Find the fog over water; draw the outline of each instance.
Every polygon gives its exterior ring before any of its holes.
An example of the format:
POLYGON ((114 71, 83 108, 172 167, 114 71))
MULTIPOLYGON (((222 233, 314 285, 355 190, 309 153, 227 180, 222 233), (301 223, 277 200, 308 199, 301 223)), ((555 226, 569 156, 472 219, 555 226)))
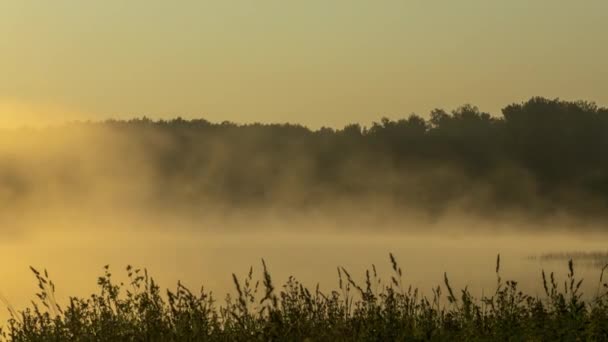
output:
MULTIPOLYGON (((322 290, 330 290, 338 287, 336 266, 344 266, 356 279, 363 280, 365 270, 375 264, 382 279, 389 279, 391 272, 388 253, 393 252, 404 271, 404 282, 420 288, 425 294, 430 295, 432 288, 443 284, 443 272, 447 272, 453 286, 463 288, 466 284, 476 296, 493 291, 496 283, 495 268, 496 253, 502 254, 501 274, 504 279, 518 280, 523 289, 532 294, 542 294, 540 271, 555 272, 559 280, 564 280, 567 273, 567 260, 546 261, 532 260, 527 257, 553 252, 574 251, 605 251, 606 236, 596 233, 585 235, 564 232, 532 234, 510 233, 487 234, 443 233, 439 231, 427 233, 419 231, 397 233, 375 234, 362 231, 350 234, 319 231, 318 226, 311 227, 302 222, 297 224, 300 232, 289 232, 277 227, 257 226, 246 232, 220 232, 214 228, 201 232, 185 229, 170 233, 139 227, 88 227, 82 230, 57 227, 41 230, 2 240, 0 247, 0 257, 5 261, 0 272, 2 294, 17 308, 27 305, 37 290, 34 278, 29 269, 30 265, 40 269, 47 268, 57 287, 57 298, 65 304, 67 297, 77 295, 85 296, 95 291, 97 276, 102 274, 104 265, 109 264, 116 279, 126 282, 126 266, 146 267, 162 287, 174 287, 178 279, 195 291, 203 285, 214 293, 219 300, 233 291, 232 272, 243 278, 253 265, 256 278, 260 279, 261 258, 265 259, 276 284, 284 283, 291 274, 311 288, 319 284, 322 290)), ((576 273, 585 278, 583 288, 586 294, 594 294, 599 276, 599 268, 575 261, 576 273)), ((251 227, 253 222, 244 223, 251 227)))
MULTIPOLYGON (((276 285, 284 283, 291 274, 308 286, 328 291, 337 287, 337 266, 345 267, 358 280, 373 263, 382 279, 390 279, 389 253, 393 252, 404 271, 404 283, 413 285, 429 296, 432 288, 442 284, 445 271, 456 289, 468 286, 476 297, 496 289, 495 263, 497 254, 501 254, 501 278, 518 280, 524 290, 541 295, 541 269, 555 273, 560 282, 567 275, 567 258, 529 258, 549 253, 606 252, 605 218, 579 212, 602 213, 600 197, 566 187, 555 196, 562 207, 553 208, 553 198, 537 190, 532 171, 500 161, 495 168, 461 166, 459 160, 439 163, 411 158, 402 163, 345 140, 325 144, 325 139, 350 139, 341 132, 308 132, 299 127, 236 128, 228 125, 210 126, 205 134, 193 132, 180 120, 170 130, 145 121, 125 128, 119 124, 77 124, 51 128, 7 130, 0 136, 0 258, 4 261, 0 273, 0 293, 18 310, 28 304, 36 292, 36 282, 28 266, 48 270, 57 287, 57 297, 62 304, 71 296, 86 296, 96 290, 96 280, 107 264, 118 281, 126 281, 125 266, 146 267, 163 288, 174 287, 179 279, 194 291, 204 284, 220 301, 233 290, 232 273, 244 277, 253 265, 255 278, 260 276, 262 257, 266 260, 276 285), (340 146, 331 156, 327 146, 340 146)), ((576 274, 585 278, 582 290, 591 295, 596 290, 600 267, 575 259, 576 274)), ((7 310, 1 309, 0 318, 7 318, 7 310)))
MULTIPOLYGON (((61 303, 66 303, 69 296, 87 296, 96 291, 96 278, 102 274, 104 265, 109 264, 117 280, 127 282, 125 266, 145 267, 161 286, 173 288, 178 279, 195 291, 203 285, 221 301, 227 293, 233 293, 232 272, 244 278, 252 265, 256 279, 261 279, 261 258, 265 258, 276 284, 283 284, 291 274, 313 289, 318 282, 322 290, 332 290, 338 287, 336 266, 344 266, 358 280, 363 281, 364 272, 375 263, 382 279, 390 279, 391 272, 388 253, 393 251, 404 271, 404 282, 420 288, 426 295, 431 295, 431 289, 439 285, 443 286, 443 272, 447 272, 453 286, 460 288, 468 286, 476 296, 494 291, 496 283, 495 268, 496 253, 502 254, 501 274, 504 279, 518 280, 522 289, 542 296, 541 269, 555 273, 560 281, 565 280, 568 260, 542 261, 527 258, 545 253, 571 251, 606 251, 606 236, 595 233, 585 236, 569 233, 527 235, 506 233, 507 234, 453 235, 414 233, 391 233, 383 235, 365 233, 345 234, 310 231, 301 233, 266 230, 262 228, 247 233, 203 233, 187 231, 175 233, 163 233, 156 231, 99 228, 78 233, 59 229, 31 234, 14 239, 4 239, 0 246, 0 257, 5 261, 0 272, 0 291, 16 309, 29 304, 37 288, 29 266, 48 270, 57 287, 57 297, 61 303)), ((584 294, 595 294, 600 271, 598 267, 575 261, 577 275, 584 278, 583 288, 584 294)), ((7 317, 7 311, 2 310, 0 317, 7 317)))

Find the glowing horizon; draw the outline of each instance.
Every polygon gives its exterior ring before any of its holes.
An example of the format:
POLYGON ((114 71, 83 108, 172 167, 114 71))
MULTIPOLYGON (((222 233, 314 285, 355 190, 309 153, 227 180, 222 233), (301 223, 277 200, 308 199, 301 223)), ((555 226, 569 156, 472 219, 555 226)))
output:
POLYGON ((530 96, 595 101, 602 106, 608 104, 608 42, 605 33, 608 29, 604 16, 608 9, 608 1, 592 0, 582 3, 548 0, 530 1, 518 0, 501 3, 473 0, 455 2, 389 1, 312 1, 286 4, 276 0, 259 2, 238 1, 230 2, 185 0, 177 4, 159 1, 122 1, 86 2, 58 0, 53 2, 9 1, 0 4, 0 76, 0 123, 126 118, 145 115, 153 118, 200 117, 213 121, 300 123, 311 127, 344 125, 351 122, 368 123, 383 116, 394 118, 416 113, 425 116, 435 107, 450 109, 466 103, 477 105, 483 110, 497 115, 505 104, 526 100, 530 96))

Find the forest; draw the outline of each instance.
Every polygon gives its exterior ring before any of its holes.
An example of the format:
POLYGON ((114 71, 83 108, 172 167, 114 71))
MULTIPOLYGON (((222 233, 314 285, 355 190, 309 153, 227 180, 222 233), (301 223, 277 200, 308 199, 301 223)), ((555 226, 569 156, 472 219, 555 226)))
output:
POLYGON ((237 210, 269 208, 292 209, 296 211, 363 208, 372 212, 377 208, 405 213, 413 210, 432 218, 454 209, 465 213, 492 217, 517 213, 538 217, 560 213, 590 218, 604 218, 608 200, 608 109, 586 101, 575 102, 535 97, 523 103, 514 103, 503 108, 501 117, 484 112, 472 105, 465 105, 450 111, 435 109, 425 118, 414 114, 399 120, 382 119, 368 127, 354 123, 338 129, 324 127, 314 130, 295 124, 237 124, 230 122, 213 123, 203 119, 152 120, 145 117, 128 120, 108 120, 101 122, 76 122, 56 127, 22 129, 4 135, 26 136, 44 146, 45 152, 33 157, 44 169, 35 176, 23 170, 33 166, 14 155, 0 150, 0 194, 9 201, 17 202, 39 191, 41 184, 52 183, 75 198, 91 195, 91 191, 65 191, 87 188, 92 181, 82 174, 82 169, 95 169, 95 179, 104 179, 108 184, 120 178, 122 188, 138 188, 132 185, 146 179, 145 191, 130 199, 155 206, 197 211, 212 202, 214 206, 237 210), (45 142, 64 137, 62 157, 45 142), (46 176, 35 186, 31 179, 40 178, 41 172, 46 176), (75 136, 71 141, 64 136, 75 136))

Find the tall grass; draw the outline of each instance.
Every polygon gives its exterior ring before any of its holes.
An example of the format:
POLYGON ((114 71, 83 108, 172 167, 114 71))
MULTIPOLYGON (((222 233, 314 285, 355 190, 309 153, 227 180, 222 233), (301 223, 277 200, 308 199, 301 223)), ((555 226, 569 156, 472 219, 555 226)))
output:
POLYGON ((606 268, 602 269, 596 294, 584 301, 580 289, 582 282, 575 277, 573 261, 569 261, 569 271, 564 282, 558 281, 555 275, 542 273, 543 297, 527 295, 518 289, 518 283, 512 280, 504 281, 500 274, 500 256, 496 262, 496 289, 492 294, 476 298, 466 288, 459 290, 453 288, 446 273, 444 283, 434 288, 430 297, 424 296, 416 289, 403 284, 403 273, 395 257, 390 253, 392 272, 388 281, 381 280, 374 266, 366 272, 363 282, 357 283, 346 269, 338 267, 338 287, 330 292, 307 288, 292 277, 280 288, 276 287, 266 263, 262 261, 261 283, 255 279, 253 267, 243 280, 233 274, 235 292, 220 303, 205 289, 194 292, 178 282, 176 288, 162 293, 160 287, 146 271, 127 266, 128 284, 116 284, 107 265, 98 281, 99 291, 87 298, 70 297, 67 304, 60 305, 55 298, 55 286, 46 271, 32 270, 38 283, 37 299, 23 311, 9 310, 12 316, 2 330, 3 339, 10 341, 423 341, 462 340, 485 341, 543 341, 608 340, 608 286, 603 279, 606 268))

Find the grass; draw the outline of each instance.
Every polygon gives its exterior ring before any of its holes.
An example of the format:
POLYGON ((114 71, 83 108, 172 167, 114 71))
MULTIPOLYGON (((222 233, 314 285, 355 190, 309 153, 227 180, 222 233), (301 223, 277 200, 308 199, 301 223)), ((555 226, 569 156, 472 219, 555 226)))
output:
POLYGON ((358 284, 346 269, 338 267, 338 287, 333 291, 324 293, 318 288, 308 289, 292 277, 278 289, 275 285, 266 264, 263 260, 261 282, 254 279, 253 268, 243 280, 234 275, 235 295, 226 297, 221 303, 202 288, 195 293, 179 283, 175 289, 163 292, 147 271, 127 266, 128 284, 115 284, 108 266, 98 280, 99 292, 87 298, 70 298, 68 304, 60 305, 55 298, 55 286, 46 271, 32 270, 38 283, 39 292, 29 308, 19 312, 9 306, 11 317, 2 330, 3 339, 10 341, 441 341, 448 340, 497 341, 608 341, 608 286, 603 279, 606 266, 602 269, 596 293, 585 301, 580 290, 582 280, 576 279, 572 259, 566 280, 559 283, 554 274, 542 274, 543 297, 536 297, 521 293, 516 281, 503 281, 500 274, 500 255, 496 262, 496 290, 490 295, 475 299, 466 288, 458 291, 451 286, 446 273, 443 285, 435 287, 430 297, 421 295, 419 291, 403 284, 403 272, 391 253, 392 274, 387 282, 381 280, 374 267, 366 272, 364 282, 358 284))

